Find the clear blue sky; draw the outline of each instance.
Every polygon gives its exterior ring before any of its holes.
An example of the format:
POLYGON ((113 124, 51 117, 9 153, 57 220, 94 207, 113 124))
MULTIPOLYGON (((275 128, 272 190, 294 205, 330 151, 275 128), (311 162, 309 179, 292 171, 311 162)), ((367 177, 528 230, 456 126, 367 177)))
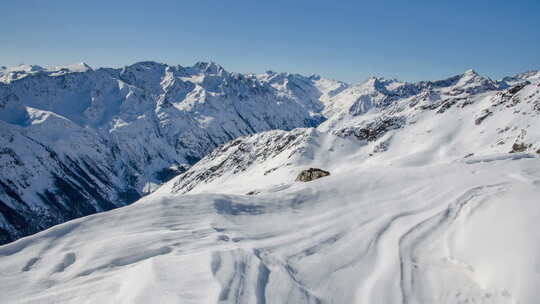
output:
POLYGON ((274 0, 268 1, 203 1, 98 0, 86 1, 25 0, 21 1, 2 1, 0 23, 0 65, 35 64, 46 66, 66 64, 84 61, 94 67, 105 66, 121 66, 144 60, 151 60, 173 64, 190 65, 196 62, 213 60, 231 71, 241 72, 286 71, 307 74, 315 73, 350 82, 359 82, 372 75, 408 80, 437 79, 460 73, 469 68, 474 68, 481 74, 495 78, 531 69, 540 69, 540 1, 473 1, 317 1, 274 0))

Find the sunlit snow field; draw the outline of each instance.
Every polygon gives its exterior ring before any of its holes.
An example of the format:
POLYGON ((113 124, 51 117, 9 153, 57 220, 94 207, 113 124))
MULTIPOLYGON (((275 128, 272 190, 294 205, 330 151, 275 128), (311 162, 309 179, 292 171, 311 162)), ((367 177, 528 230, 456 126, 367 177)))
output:
POLYGON ((540 219, 540 127, 536 107, 540 82, 536 79, 507 99, 498 91, 481 91, 489 81, 468 70, 434 94, 440 99, 416 95, 382 108, 374 104, 380 96, 373 79, 343 91, 340 99, 326 100, 329 119, 318 127, 283 131, 275 130, 242 137, 218 148, 188 170, 132 205, 71 221, 0 247, 0 302, 6 303, 493 303, 537 304, 540 294, 540 252, 538 223, 540 219), (331 171, 329 176, 305 183, 294 181, 299 172, 309 166, 331 171), (373 128, 372 121, 390 121, 373 128), (372 98, 347 98, 351 93, 372 98))
POLYGON ((0 284, 2 303, 218 303, 391 303, 471 303, 535 303, 538 296, 539 260, 537 224, 540 216, 540 164, 537 159, 506 160, 489 162, 445 164, 421 167, 377 168, 344 168, 329 177, 308 183, 296 183, 285 190, 256 196, 205 194, 187 195, 171 194, 168 185, 131 206, 69 222, 0 248, 0 284))

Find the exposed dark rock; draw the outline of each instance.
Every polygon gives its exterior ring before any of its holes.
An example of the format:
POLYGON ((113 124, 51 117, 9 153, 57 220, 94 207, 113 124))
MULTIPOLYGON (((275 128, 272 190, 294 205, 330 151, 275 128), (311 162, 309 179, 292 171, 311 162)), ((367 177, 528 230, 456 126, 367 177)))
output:
POLYGON ((509 153, 523 152, 527 150, 528 146, 524 143, 514 143, 512 147, 512 149, 509 153))
POLYGON ((445 111, 449 109, 455 104, 456 104, 459 99, 455 98, 456 99, 451 99, 443 102, 440 107, 437 111, 436 113, 439 114, 443 114, 441 113, 447 112, 445 111))
POLYGON ((533 108, 533 110, 537 112, 540 112, 540 98, 534 103, 533 108))
POLYGON ((398 117, 391 116, 385 117, 370 122, 365 125, 356 127, 356 126, 344 128, 334 132, 334 134, 341 137, 345 137, 354 136, 360 140, 374 141, 380 138, 389 131, 392 130, 398 129, 404 126, 406 121, 405 117, 398 117))
POLYGON ((300 172, 300 173, 296 179, 296 181, 308 182, 322 177, 329 176, 330 172, 317 168, 309 168, 311 169, 304 170, 300 172))
POLYGON ((388 139, 380 142, 374 147, 373 152, 374 153, 379 153, 387 151, 389 147, 390 143, 390 139, 388 139))
POLYGON ((177 176, 187 171, 188 167, 186 166, 177 166, 179 167, 175 167, 163 168, 162 170, 158 171, 154 174, 156 178, 157 179, 161 182, 163 183, 168 181, 177 176))
POLYGON ((475 120, 475 124, 477 125, 480 125, 484 120, 493 114, 494 113, 487 109, 483 110, 479 117, 478 116, 475 120))
POLYGON ((517 93, 527 85, 531 83, 529 82, 526 82, 519 84, 509 88, 506 90, 497 93, 493 98, 493 106, 497 107, 498 106, 505 104, 506 107, 512 107, 516 105, 521 102, 520 98, 515 94, 517 93))
POLYGON ((526 82, 516 85, 508 89, 507 92, 512 95, 516 94, 519 91, 527 85, 531 83, 527 81, 526 82))

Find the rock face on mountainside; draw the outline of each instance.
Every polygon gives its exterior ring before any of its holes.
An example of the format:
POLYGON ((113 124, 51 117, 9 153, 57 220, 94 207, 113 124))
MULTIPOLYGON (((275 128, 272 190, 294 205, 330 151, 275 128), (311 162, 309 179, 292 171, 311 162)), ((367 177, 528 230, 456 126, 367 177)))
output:
POLYGON ((282 180, 280 174, 298 173, 298 166, 320 157, 312 147, 327 146, 326 158, 333 157, 336 145, 369 147, 369 155, 391 153, 398 134, 413 127, 420 118, 433 117, 429 130, 418 130, 417 138, 429 131, 438 134, 435 121, 440 117, 457 117, 466 112, 474 116, 469 120, 483 133, 498 132, 487 140, 470 145, 472 150, 491 145, 509 152, 513 144, 524 144, 525 152, 540 148, 530 136, 533 125, 522 119, 519 123, 510 123, 509 117, 529 117, 540 113, 537 72, 529 72, 495 82, 471 70, 445 80, 409 83, 375 77, 355 86, 315 76, 307 77, 295 74, 269 72, 259 75, 247 75, 228 72, 215 63, 198 63, 191 67, 173 66, 152 62, 141 62, 126 67, 93 69, 85 64, 48 69, 36 66, 0 67, 0 245, 68 220, 129 204, 175 176, 180 175, 173 183, 175 192, 184 193, 202 191, 208 185, 249 173, 242 183, 249 186, 250 177, 282 180))
POLYGON ((330 175, 330 172, 317 168, 309 168, 309 169, 301 171, 298 176, 297 175, 296 181, 307 182, 315 180, 330 175))
POLYGON ((307 147, 318 140, 319 134, 313 129, 298 128, 291 131, 274 130, 240 138, 219 147, 195 165, 187 172, 181 175, 175 180, 173 190, 180 193, 187 193, 197 186, 230 176, 244 171, 258 164, 271 160, 279 160, 281 165, 265 169, 264 175, 268 175, 281 167, 287 167, 287 162, 291 162, 300 157, 311 157, 311 152, 307 147))

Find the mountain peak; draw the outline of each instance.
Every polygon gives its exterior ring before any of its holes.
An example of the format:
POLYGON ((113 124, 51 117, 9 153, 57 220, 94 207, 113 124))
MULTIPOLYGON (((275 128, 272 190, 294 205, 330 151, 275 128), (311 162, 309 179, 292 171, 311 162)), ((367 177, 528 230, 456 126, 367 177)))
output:
POLYGON ((8 67, 5 69, 9 72, 36 72, 45 70, 46 69, 38 65, 33 65, 21 64, 16 66, 10 67, 8 67))
POLYGON ((79 65, 86 68, 91 70, 92 69, 91 66, 84 62, 80 62, 79 65))
POLYGON ((478 75, 478 74, 475 70, 471 68, 472 69, 468 69, 462 74, 465 75, 478 75))
POLYGON ((57 66, 50 70, 51 71, 58 71, 65 70, 71 72, 82 72, 93 71, 93 70, 89 65, 84 62, 79 62, 81 63, 77 63, 69 65, 61 66, 57 66))
POLYGON ((224 72, 225 70, 222 66, 213 61, 208 61, 210 62, 197 62, 194 66, 194 68, 196 68, 206 73, 213 74, 220 74, 224 72))
POLYGON ((142 67, 146 68, 157 67, 161 67, 165 66, 165 64, 153 61, 139 61, 141 62, 137 62, 128 66, 126 66, 127 68, 132 67, 142 67))

